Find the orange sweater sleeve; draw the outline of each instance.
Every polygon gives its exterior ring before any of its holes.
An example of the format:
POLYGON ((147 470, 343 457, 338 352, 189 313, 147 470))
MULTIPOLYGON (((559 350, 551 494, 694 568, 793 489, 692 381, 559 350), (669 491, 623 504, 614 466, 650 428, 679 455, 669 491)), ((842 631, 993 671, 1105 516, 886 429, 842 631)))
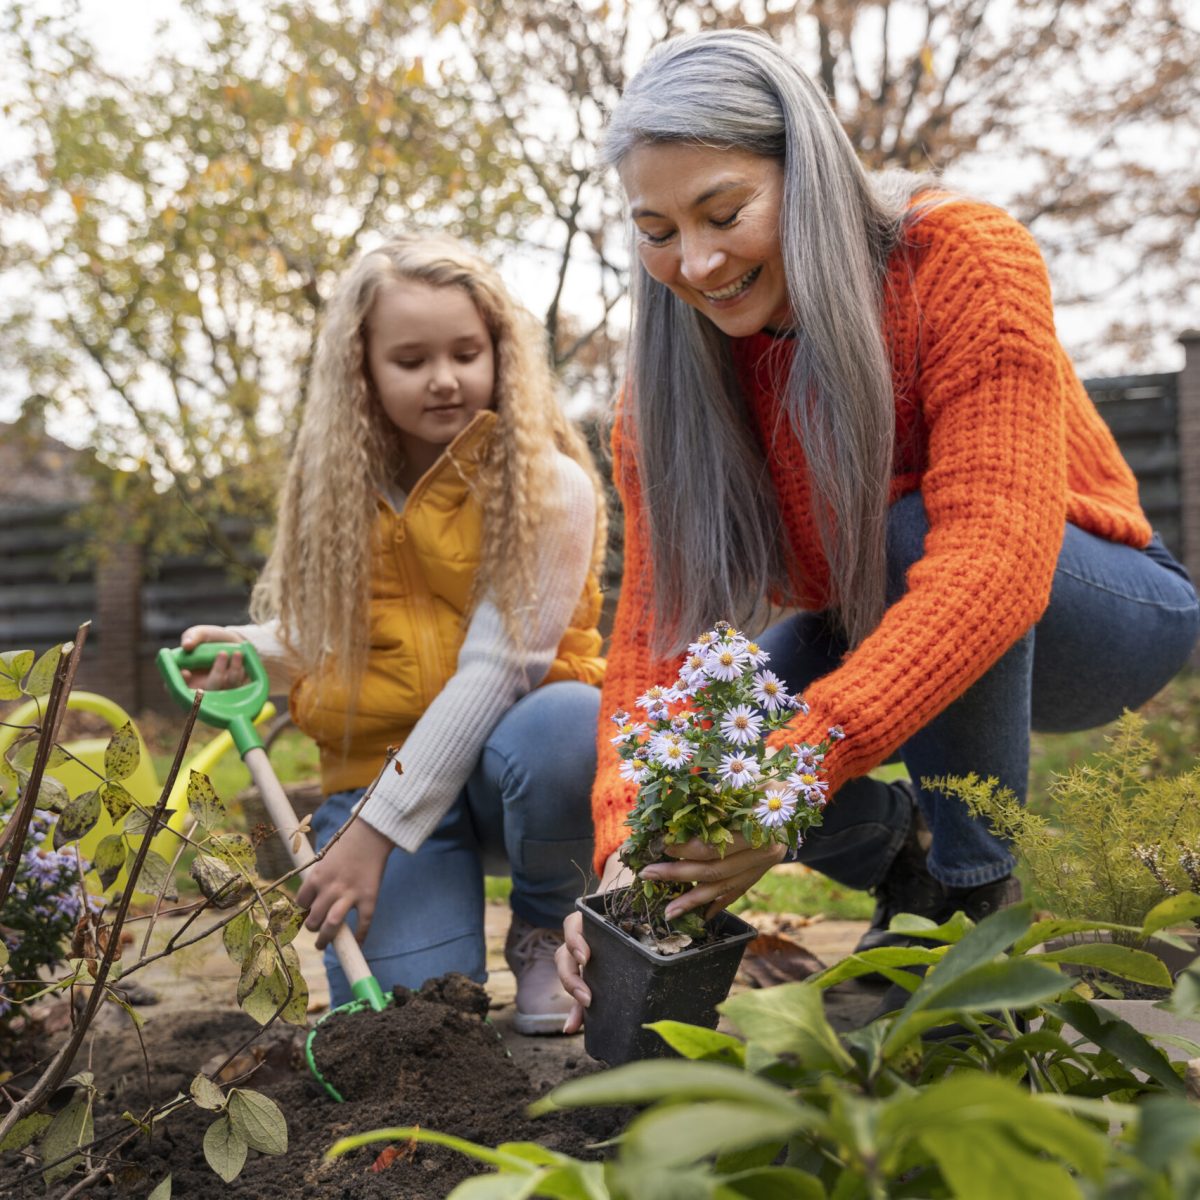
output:
POLYGON ((926 332, 916 384, 928 435, 928 465, 920 484, 929 524, 923 556, 907 573, 907 593, 887 610, 878 626, 845 661, 805 691, 811 713, 795 720, 775 741, 817 741, 831 725, 842 725, 847 737, 826 757, 831 792, 880 763, 976 681, 1036 622, 1046 608, 1066 522, 1067 488, 1064 369, 1070 369, 1055 335, 1049 280, 1037 246, 1024 228, 1000 210, 974 205, 950 205, 940 211, 936 232, 916 271, 913 288, 926 332))

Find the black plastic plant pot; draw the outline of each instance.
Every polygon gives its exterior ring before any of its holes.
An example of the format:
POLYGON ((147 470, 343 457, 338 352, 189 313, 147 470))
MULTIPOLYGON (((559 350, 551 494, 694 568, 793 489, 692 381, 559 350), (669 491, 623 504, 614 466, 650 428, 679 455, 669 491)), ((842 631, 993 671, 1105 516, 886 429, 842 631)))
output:
POLYGON ((724 1000, 733 984, 745 947, 758 933, 751 925, 724 911, 709 924, 716 937, 701 947, 686 949, 674 955, 661 955, 646 947, 607 920, 604 911, 616 893, 593 893, 575 901, 583 916, 590 957, 583 973, 592 998, 584 1019, 585 1050, 593 1058, 613 1066, 640 1059, 673 1056, 673 1052, 657 1034, 642 1025, 665 1019, 713 1028, 718 1024, 717 1005, 724 1000))

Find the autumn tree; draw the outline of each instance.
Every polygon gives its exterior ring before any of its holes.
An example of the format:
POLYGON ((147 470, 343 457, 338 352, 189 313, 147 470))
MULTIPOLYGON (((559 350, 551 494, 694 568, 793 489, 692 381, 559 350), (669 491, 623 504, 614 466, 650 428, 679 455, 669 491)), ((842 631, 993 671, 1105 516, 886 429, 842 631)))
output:
POLYGON ((200 533, 229 557, 237 557, 219 522, 230 509, 269 518, 279 477, 279 464, 302 407, 318 314, 332 278, 366 235, 398 227, 437 227, 473 236, 508 232, 532 209, 449 62, 429 63, 429 44, 461 11, 457 5, 270 3, 248 15, 231 0, 185 0, 201 42, 187 58, 164 46, 140 78, 118 78, 105 70, 79 33, 75 2, 58 18, 18 4, 3 19, 9 54, 6 116, 28 142, 29 153, 0 177, 0 215, 6 234, 0 256, 6 294, 0 336, 9 365, 28 381, 27 409, 48 408, 84 423, 102 460, 132 470, 118 479, 125 511, 142 511, 148 534, 180 529, 148 502, 166 483, 191 516, 184 529, 200 533))

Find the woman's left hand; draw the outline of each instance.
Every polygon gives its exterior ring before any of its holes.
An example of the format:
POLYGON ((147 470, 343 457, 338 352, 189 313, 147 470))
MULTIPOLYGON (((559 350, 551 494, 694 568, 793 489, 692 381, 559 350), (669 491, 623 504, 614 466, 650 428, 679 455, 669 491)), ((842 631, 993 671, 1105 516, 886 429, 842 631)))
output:
POLYGON ((386 862, 395 844, 359 818, 351 824, 320 860, 307 869, 296 899, 298 906, 309 910, 304 927, 318 934, 316 945, 320 950, 332 940, 351 911, 357 911, 356 938, 361 943, 366 937, 371 923, 386 862))
POLYGON ((739 832, 723 855, 698 839, 667 846, 667 854, 677 861, 656 863, 640 871, 640 877, 648 880, 695 883, 695 887, 671 902, 665 914, 671 919, 706 905, 704 916, 709 919, 728 906, 751 887, 773 866, 784 859, 788 847, 771 841, 756 849, 750 847, 739 832))

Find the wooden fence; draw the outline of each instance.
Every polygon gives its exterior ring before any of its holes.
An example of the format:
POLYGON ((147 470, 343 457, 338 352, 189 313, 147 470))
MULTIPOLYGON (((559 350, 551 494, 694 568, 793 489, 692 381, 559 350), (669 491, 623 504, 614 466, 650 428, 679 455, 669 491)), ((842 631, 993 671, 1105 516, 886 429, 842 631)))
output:
MULTIPOLYGON (((0 499, 0 648, 43 648, 58 640, 67 640, 85 618, 94 622, 78 685, 100 691, 133 710, 166 707, 166 699, 152 662, 159 647, 176 644, 181 630, 195 623, 236 624, 247 622, 248 588, 230 579, 221 566, 196 557, 167 559, 148 572, 138 546, 122 546, 92 568, 79 569, 83 536, 70 521, 75 504, 5 506, 0 499)), ((1166 544, 1200 581, 1200 332, 1181 337, 1187 355, 1183 372, 1086 380, 1087 387, 1137 475, 1143 506, 1166 544)), ((224 530, 235 544, 246 545, 253 530, 248 522, 230 521, 224 530)))

